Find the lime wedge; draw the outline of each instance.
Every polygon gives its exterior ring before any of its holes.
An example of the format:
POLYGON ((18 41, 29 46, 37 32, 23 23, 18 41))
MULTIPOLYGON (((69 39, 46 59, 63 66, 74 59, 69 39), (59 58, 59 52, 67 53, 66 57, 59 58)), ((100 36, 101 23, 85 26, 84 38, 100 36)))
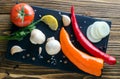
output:
POLYGON ((56 31, 58 27, 58 21, 57 20, 54 16, 50 15, 44 15, 41 19, 41 21, 48 25, 51 30, 55 30, 56 31))

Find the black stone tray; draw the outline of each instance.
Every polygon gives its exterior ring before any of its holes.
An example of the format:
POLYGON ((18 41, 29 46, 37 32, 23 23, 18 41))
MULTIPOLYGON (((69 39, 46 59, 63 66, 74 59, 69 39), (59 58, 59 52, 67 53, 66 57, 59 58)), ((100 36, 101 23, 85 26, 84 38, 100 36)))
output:
MULTIPOLYGON (((26 63, 40 66, 45 66, 49 67, 54 68, 65 70, 73 72, 78 72, 83 73, 82 71, 77 68, 66 58, 62 52, 61 50, 57 55, 51 56, 47 54, 45 50, 45 46, 46 42, 44 44, 40 45, 35 45, 31 44, 31 42, 29 40, 30 34, 28 35, 21 41, 9 41, 8 44, 6 56, 7 59, 17 61, 26 63), (11 55, 10 50, 13 45, 17 45, 21 46, 24 50, 25 49, 27 50, 25 51, 11 55), (42 51, 41 55, 39 55, 38 50, 39 47, 42 47, 42 51)), ((57 31, 52 31, 47 25, 42 22, 39 23, 35 26, 39 29, 45 34, 47 38, 50 37, 54 36, 55 38, 55 39, 59 40, 59 34, 60 30, 63 25, 61 16, 59 15, 61 14, 65 14, 69 16, 70 16, 70 13, 67 13, 59 11, 51 10, 35 6, 32 6, 35 12, 35 21, 41 18, 40 17, 40 16, 47 15, 47 14, 52 15, 57 18, 59 25, 59 27, 57 31)), ((92 24, 93 22, 98 21, 104 21, 106 20, 96 19, 91 17, 80 15, 76 15, 77 19, 77 21, 84 35, 86 36, 86 31, 88 26, 92 24)), ((75 41, 71 43, 73 43, 75 47, 87 53, 87 51, 77 42, 75 37, 73 33, 72 27, 70 24, 70 26, 65 28, 71 37, 70 36, 71 40, 71 41, 75 41)), ((93 44, 102 51, 106 52, 109 36, 105 37, 107 38, 101 39, 103 40, 98 43, 93 44)), ((106 21, 109 25, 111 28, 111 23, 110 21, 106 21)), ((12 31, 16 30, 16 27, 13 25, 12 31)))

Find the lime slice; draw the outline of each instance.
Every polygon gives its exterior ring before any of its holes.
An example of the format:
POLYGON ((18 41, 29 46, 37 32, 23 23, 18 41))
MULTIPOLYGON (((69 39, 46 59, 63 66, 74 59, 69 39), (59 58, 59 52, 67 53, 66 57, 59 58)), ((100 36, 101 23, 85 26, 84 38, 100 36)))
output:
POLYGON ((44 15, 41 19, 41 21, 48 25, 50 29, 55 30, 57 30, 58 26, 58 22, 56 18, 54 16, 50 15, 44 15))

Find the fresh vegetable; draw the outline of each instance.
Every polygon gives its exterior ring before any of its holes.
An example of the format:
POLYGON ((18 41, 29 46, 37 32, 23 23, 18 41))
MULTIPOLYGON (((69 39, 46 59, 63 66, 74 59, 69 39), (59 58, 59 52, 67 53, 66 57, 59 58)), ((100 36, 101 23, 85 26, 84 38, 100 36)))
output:
POLYGON ((110 28, 109 25, 105 22, 102 21, 98 22, 98 21, 94 23, 95 26, 98 33, 101 38, 103 38, 107 36, 107 34, 108 36, 110 32, 110 28))
POLYGON ((41 21, 48 25, 50 29, 56 31, 58 28, 58 22, 56 18, 54 16, 50 15, 44 15, 41 19, 41 21))
POLYGON ((91 42, 96 43, 102 40, 102 39, 98 34, 97 36, 96 30, 93 29, 93 25, 90 25, 87 29, 87 37, 91 42))
POLYGON ((20 29, 18 31, 14 32, 11 34, 7 36, 0 36, 0 40, 15 40, 20 41, 27 35, 34 29, 37 27, 35 25, 41 21, 41 19, 40 19, 38 20, 35 22, 34 22, 28 26, 20 29))
POLYGON ((31 32, 30 40, 32 44, 43 44, 45 41, 46 37, 44 33, 38 29, 33 29, 31 32))
POLYGON ((74 47, 70 40, 69 36, 68 35, 68 34, 64 28, 62 28, 60 32, 60 41, 62 50, 65 56, 77 67, 81 70, 82 70, 88 73, 96 76, 100 76, 101 74, 101 70, 103 67, 103 60, 100 58, 96 58, 89 55, 81 51, 74 47))
POLYGON ((71 22, 71 18, 70 20, 69 16, 65 15, 61 15, 62 17, 63 25, 65 26, 69 26, 71 22))
POLYGON ((61 49, 61 46, 58 40, 57 40, 53 37, 51 37, 47 39, 47 42, 45 46, 46 52, 50 55, 54 55, 58 54, 61 49))
POLYGON ((23 49, 19 46, 18 45, 14 45, 11 49, 11 53, 13 56, 16 52, 17 53, 24 51, 26 49, 23 49))
POLYGON ((110 27, 109 26, 106 22, 102 21, 97 21, 95 22, 91 25, 88 27, 87 32, 87 36, 90 41, 94 43, 101 41, 102 39, 108 35, 109 35, 110 31, 110 27))
POLYGON ((90 32, 91 36, 95 39, 101 39, 103 38, 99 35, 97 30, 98 26, 99 25, 94 25, 95 22, 96 23, 95 21, 94 23, 88 27, 88 28, 91 27, 90 32))
POLYGON ((11 18, 11 20, 16 26, 21 27, 25 27, 32 23, 32 22, 34 19, 35 14, 34 11, 31 6, 25 3, 18 3, 20 4, 16 4, 15 7, 14 5, 11 11, 10 20, 11 18))
POLYGON ((114 58, 114 57, 107 54, 101 51, 97 48, 90 42, 89 42, 85 36, 84 36, 79 27, 77 23, 76 17, 74 11, 74 6, 72 6, 71 9, 71 20, 74 33, 78 41, 88 52, 94 56, 99 57, 103 59, 104 59, 105 62, 111 65, 117 64, 116 63, 116 58, 114 58))
POLYGON ((38 53, 39 52, 38 56, 40 56, 42 52, 42 47, 39 47, 38 53))

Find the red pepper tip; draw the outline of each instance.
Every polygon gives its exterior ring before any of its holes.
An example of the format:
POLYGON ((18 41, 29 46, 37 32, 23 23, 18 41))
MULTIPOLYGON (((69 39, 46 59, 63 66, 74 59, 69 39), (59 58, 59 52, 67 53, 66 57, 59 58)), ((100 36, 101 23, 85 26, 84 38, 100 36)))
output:
POLYGON ((72 5, 71 8, 71 10, 74 10, 74 5, 72 5))
POLYGON ((71 8, 74 8, 74 5, 72 5, 71 8))

